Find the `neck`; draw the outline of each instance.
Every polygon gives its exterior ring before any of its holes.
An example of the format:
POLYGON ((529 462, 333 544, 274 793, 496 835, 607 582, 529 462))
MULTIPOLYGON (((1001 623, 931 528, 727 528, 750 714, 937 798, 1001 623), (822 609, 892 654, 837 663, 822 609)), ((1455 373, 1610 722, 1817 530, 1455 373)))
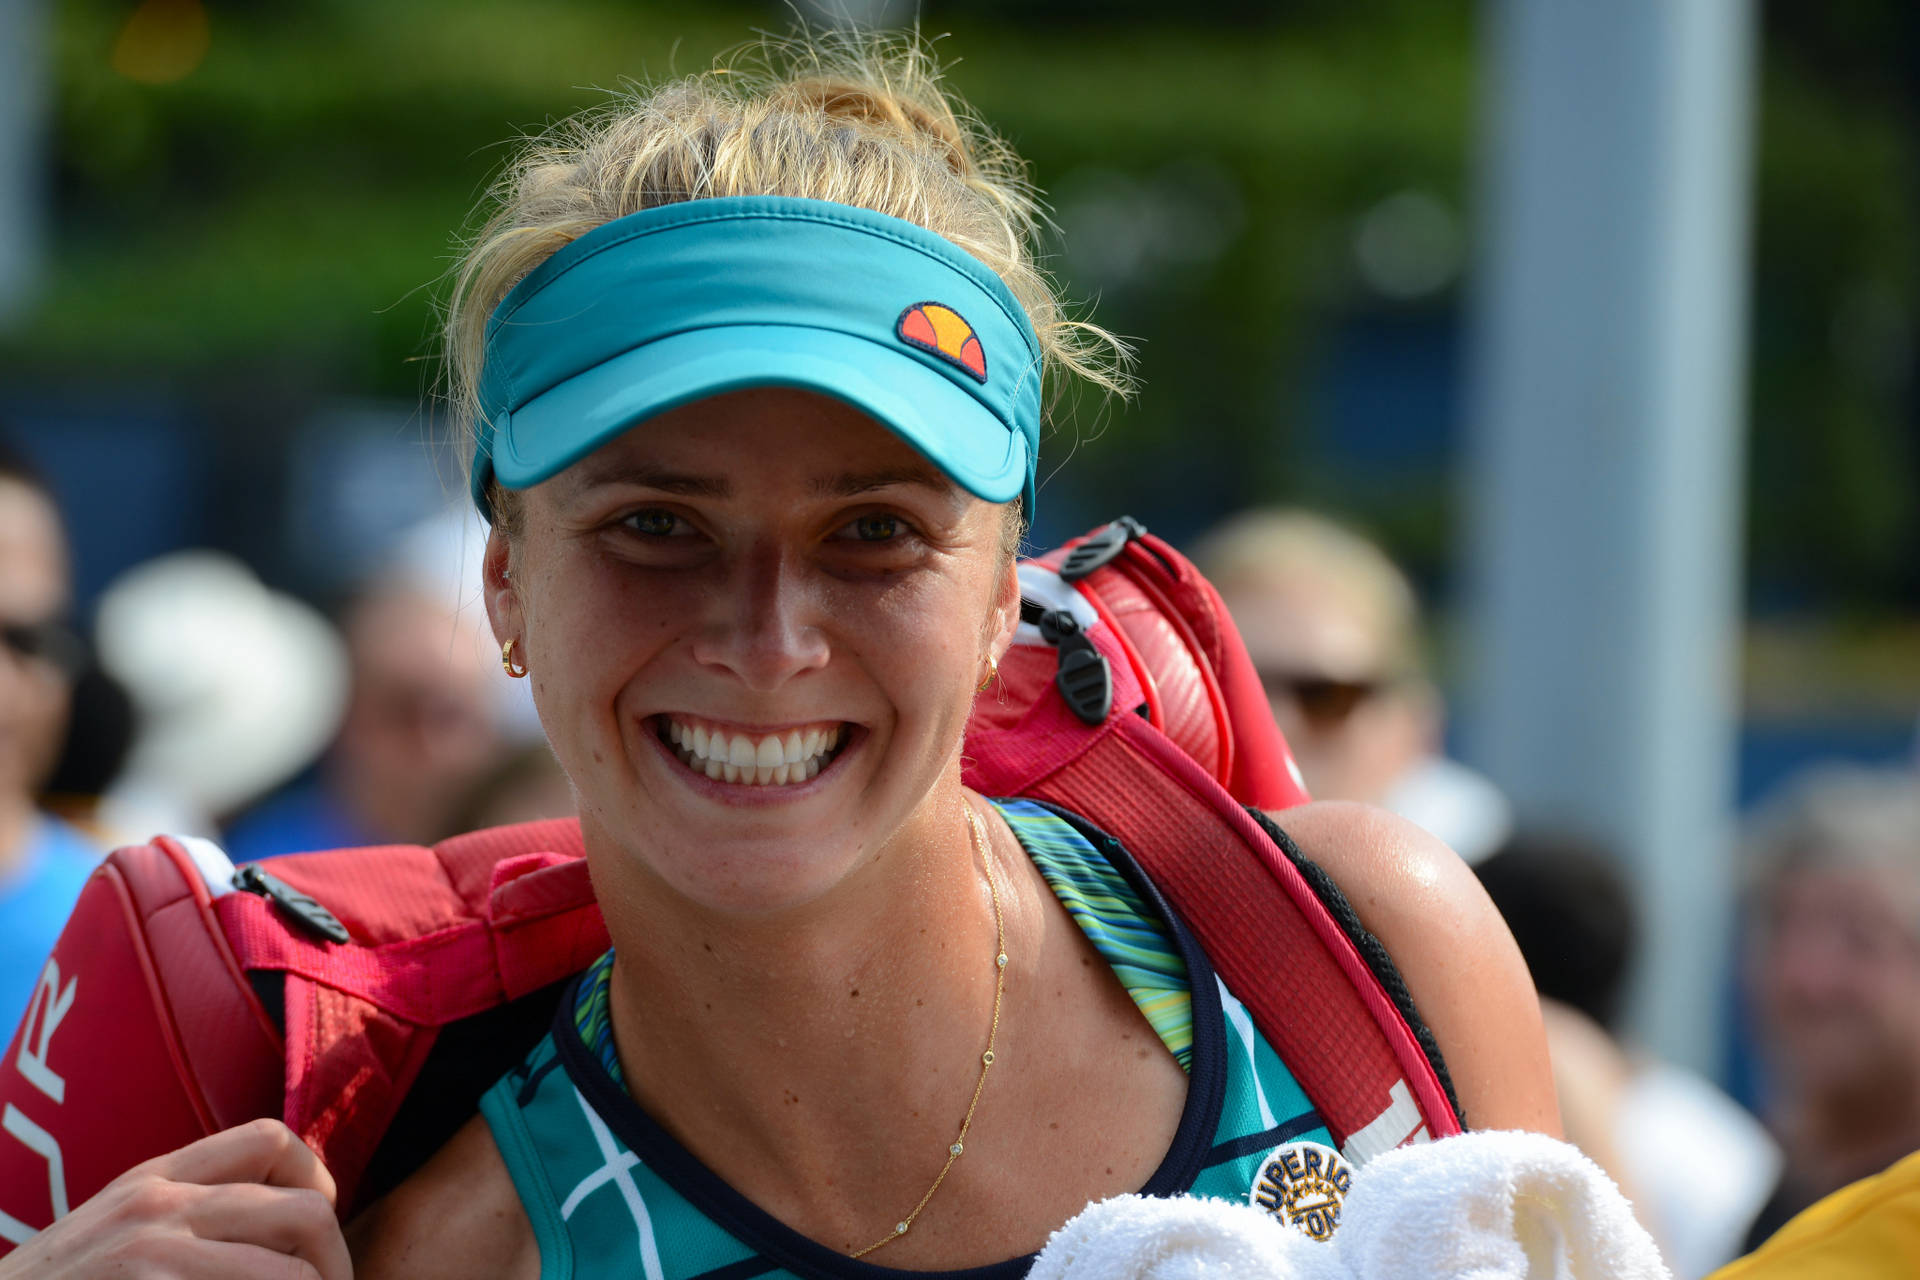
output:
MULTIPOLYGON (((677 898, 628 858, 596 862, 596 886, 617 951, 611 994, 616 1045, 634 1097, 682 1143, 735 1186, 752 1177, 758 1201, 783 1218, 845 1225, 854 1246, 911 1207, 919 1178, 953 1140, 977 1082, 993 1010, 997 946, 992 895, 965 821, 968 801, 956 783, 919 826, 926 834, 902 836, 820 901, 770 917, 742 919, 700 910, 677 898)), ((990 852, 1012 953, 1016 947, 1015 890, 1006 864, 990 852)))

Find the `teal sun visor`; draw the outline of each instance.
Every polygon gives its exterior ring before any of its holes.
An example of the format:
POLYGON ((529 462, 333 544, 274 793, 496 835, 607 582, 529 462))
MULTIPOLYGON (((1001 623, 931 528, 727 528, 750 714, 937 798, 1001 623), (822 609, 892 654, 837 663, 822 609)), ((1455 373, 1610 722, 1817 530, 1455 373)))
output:
POLYGON ((946 239, 900 219, 836 203, 779 197, 700 199, 646 210, 602 225, 562 249, 518 284, 488 318, 472 481, 472 497, 485 515, 489 480, 517 490, 549 478, 614 437, 671 408, 730 391, 771 385, 801 388, 841 399, 892 429, 966 490, 991 503, 1022 498, 1032 519, 1040 405, 1041 352, 1023 310, 996 273, 946 239))

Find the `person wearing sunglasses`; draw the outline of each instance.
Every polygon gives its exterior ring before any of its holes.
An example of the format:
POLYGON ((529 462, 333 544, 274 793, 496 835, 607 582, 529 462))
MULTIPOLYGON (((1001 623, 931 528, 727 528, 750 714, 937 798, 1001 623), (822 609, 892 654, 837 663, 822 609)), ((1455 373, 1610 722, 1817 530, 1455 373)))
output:
POLYGON ((0 444, 0 1020, 10 1025, 19 1021, 46 957, 99 854, 77 831, 40 810, 36 797, 56 764, 67 733, 74 679, 85 665, 85 646, 63 620, 70 603, 68 552, 58 509, 46 484, 24 458, 0 444))
POLYGON ((1425 827, 1472 863, 1495 852, 1512 833, 1510 805, 1489 781, 1440 754, 1443 707, 1422 662, 1419 612, 1414 590, 1402 571, 1374 543, 1318 514, 1302 510, 1261 509, 1233 516, 1201 540, 1193 558, 1218 587, 1249 648, 1273 709, 1311 793, 1318 799, 1356 800, 1381 805, 1425 827))

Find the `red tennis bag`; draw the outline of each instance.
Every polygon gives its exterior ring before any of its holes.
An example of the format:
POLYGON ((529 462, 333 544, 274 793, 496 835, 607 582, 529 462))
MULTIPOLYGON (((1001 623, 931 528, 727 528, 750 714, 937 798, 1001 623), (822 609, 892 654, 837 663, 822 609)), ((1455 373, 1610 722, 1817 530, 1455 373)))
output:
MULTIPOLYGON (((480 1094, 544 1035, 565 983, 609 946, 572 820, 477 831, 431 847, 391 846, 294 855, 236 869, 211 842, 166 837, 112 854, 87 883, 0 1068, 0 1253, 29 1237, 134 1164, 250 1118, 278 1115, 322 1155, 339 1185, 342 1214, 395 1186, 473 1114, 480 1094)), ((1216 593, 1183 557, 1128 518, 1020 567, 1023 601, 1019 635, 968 725, 966 783, 986 794, 1035 797, 1076 814, 1124 844, 1193 933, 1291 1069, 1350 1159, 1361 1162, 1397 1145, 1460 1131, 1441 1060, 1390 963, 1330 882, 1266 815, 1307 799, 1247 656, 1216 593)))

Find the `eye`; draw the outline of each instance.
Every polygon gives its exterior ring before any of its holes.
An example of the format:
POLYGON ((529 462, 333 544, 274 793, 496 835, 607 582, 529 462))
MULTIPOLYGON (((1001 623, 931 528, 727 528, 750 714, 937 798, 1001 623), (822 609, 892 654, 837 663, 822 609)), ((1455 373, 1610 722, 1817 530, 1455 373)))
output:
POLYGON ((643 509, 624 517, 624 524, 643 536, 654 538, 666 538, 685 535, 690 532, 686 522, 672 512, 660 509, 643 509))
POLYGON ((907 529, 904 521, 896 515, 880 513, 871 513, 854 518, 838 532, 838 539, 868 543, 883 543, 897 540, 907 529))

